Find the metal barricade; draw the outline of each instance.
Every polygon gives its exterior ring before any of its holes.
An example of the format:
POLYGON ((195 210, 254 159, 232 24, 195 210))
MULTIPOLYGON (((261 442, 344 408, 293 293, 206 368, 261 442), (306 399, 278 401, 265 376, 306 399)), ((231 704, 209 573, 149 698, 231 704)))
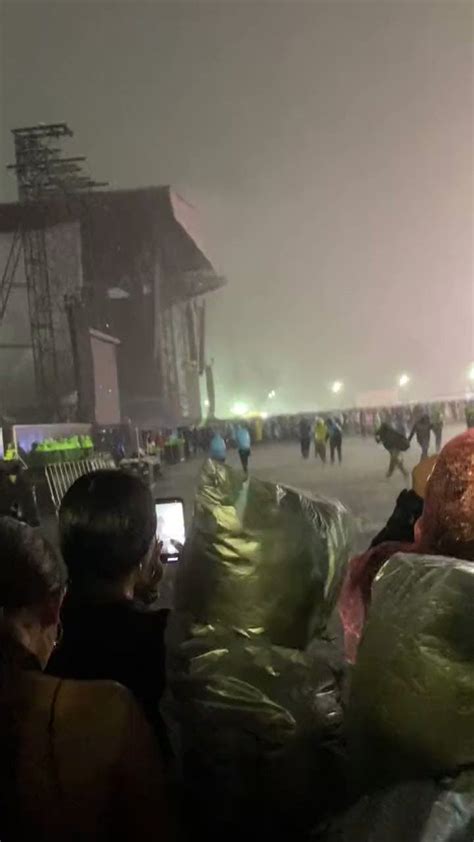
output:
POLYGON ((77 461, 53 463, 45 466, 45 473, 49 490, 56 512, 58 511, 63 497, 69 488, 79 477, 100 469, 106 469, 115 468, 115 464, 111 456, 104 454, 98 454, 89 458, 77 461))

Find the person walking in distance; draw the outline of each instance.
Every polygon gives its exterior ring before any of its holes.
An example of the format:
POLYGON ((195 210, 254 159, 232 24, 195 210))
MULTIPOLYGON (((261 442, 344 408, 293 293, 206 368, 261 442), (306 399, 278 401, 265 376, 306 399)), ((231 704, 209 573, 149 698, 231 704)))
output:
POLYGON ((237 446, 242 467, 246 475, 248 472, 248 464, 251 453, 251 438, 250 433, 246 425, 242 424, 238 424, 235 433, 235 438, 237 446))
POLYGON ((435 439, 435 452, 439 453, 441 449, 444 423, 444 409, 442 403, 436 402, 431 409, 431 426, 435 439))
POLYGON ((410 445, 407 438, 387 423, 383 422, 376 432, 375 439, 377 443, 382 443, 383 447, 387 450, 390 456, 388 470, 386 475, 389 479, 397 468, 406 480, 409 475, 404 465, 402 453, 408 449, 410 445))
POLYGON ((331 464, 334 464, 336 452, 337 453, 339 465, 342 461, 342 429, 338 421, 334 417, 329 417, 326 421, 327 432, 329 440, 330 454, 331 464))
POLYGON ((216 431, 212 436, 209 447, 209 458, 217 462, 224 463, 226 462, 227 449, 225 440, 219 431, 216 431))
POLYGON ((415 434, 421 451, 420 461, 428 457, 430 443, 431 429, 431 421, 428 413, 424 410, 419 409, 417 417, 411 431, 409 438, 410 443, 415 434))
POLYGON ((318 417, 316 420, 314 430, 314 444, 315 458, 319 457, 324 465, 326 462, 326 445, 328 437, 328 433, 325 422, 322 418, 318 417))
POLYGON ((466 424, 468 429, 474 428, 474 401, 472 400, 466 404, 465 411, 466 424))
POLYGON ((309 455, 310 448, 311 434, 311 426, 309 420, 305 417, 301 417, 299 424, 299 431, 301 452, 303 459, 308 459, 309 455))

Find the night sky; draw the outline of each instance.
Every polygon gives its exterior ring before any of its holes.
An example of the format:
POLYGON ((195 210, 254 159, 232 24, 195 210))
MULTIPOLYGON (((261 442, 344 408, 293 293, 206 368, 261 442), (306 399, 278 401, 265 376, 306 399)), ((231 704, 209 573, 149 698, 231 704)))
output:
POLYGON ((411 374, 410 398, 463 392, 468 364, 474 359, 473 243, 473 5, 469 2, 360 2, 238 1, 204 2, 24 2, 2 2, 1 78, 0 201, 15 199, 14 179, 3 168, 13 158, 10 127, 66 119, 76 132, 65 151, 86 153, 93 176, 117 188, 169 183, 198 206, 209 254, 230 282, 210 303, 209 354, 214 356, 220 408, 223 415, 236 398, 264 410, 269 389, 276 389, 275 409, 298 409, 331 405, 330 383, 337 378, 345 383, 344 404, 369 390, 390 389, 403 370, 411 374))

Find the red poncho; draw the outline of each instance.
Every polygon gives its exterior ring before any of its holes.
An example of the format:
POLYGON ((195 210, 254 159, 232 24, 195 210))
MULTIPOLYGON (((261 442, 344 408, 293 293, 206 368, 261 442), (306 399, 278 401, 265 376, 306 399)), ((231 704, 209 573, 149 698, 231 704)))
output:
POLYGON ((397 552, 410 553, 425 553, 449 556, 474 561, 474 429, 470 429, 448 442, 442 450, 427 485, 423 513, 415 528, 415 542, 411 544, 392 542, 379 545, 352 559, 342 587, 338 607, 344 630, 346 659, 355 663, 357 651, 370 603, 372 584, 377 574, 385 562, 397 552))

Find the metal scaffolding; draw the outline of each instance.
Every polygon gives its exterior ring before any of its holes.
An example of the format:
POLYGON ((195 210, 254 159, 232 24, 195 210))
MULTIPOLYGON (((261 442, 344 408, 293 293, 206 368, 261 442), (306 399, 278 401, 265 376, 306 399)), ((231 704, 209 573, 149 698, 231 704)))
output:
POLYGON ((13 129, 16 162, 7 168, 16 172, 19 200, 22 210, 19 228, 13 239, 8 260, 0 284, 0 319, 4 316, 19 259, 20 243, 23 251, 35 378, 38 402, 47 418, 54 418, 59 416, 61 398, 58 374, 58 357, 56 344, 54 312, 57 305, 52 296, 46 239, 47 225, 44 212, 30 213, 35 207, 39 212, 55 195, 67 202, 73 197, 98 186, 105 186, 93 180, 82 170, 85 156, 62 157, 62 150, 57 144, 73 134, 66 122, 13 129))

